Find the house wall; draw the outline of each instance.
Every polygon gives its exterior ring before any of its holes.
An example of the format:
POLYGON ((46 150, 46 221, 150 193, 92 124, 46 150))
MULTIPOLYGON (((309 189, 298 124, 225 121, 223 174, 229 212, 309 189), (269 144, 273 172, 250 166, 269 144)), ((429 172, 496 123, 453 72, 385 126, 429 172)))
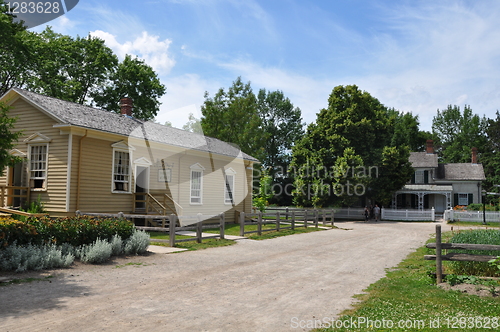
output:
MULTIPOLYGON (((59 129, 52 127, 57 121, 44 114, 29 103, 18 97, 11 105, 9 116, 17 118, 14 131, 22 130, 22 134, 15 148, 28 155, 28 145, 23 141, 33 134, 38 133, 45 135, 51 139, 48 148, 48 170, 47 175, 46 190, 33 190, 31 193, 31 201, 36 200, 39 195, 44 204, 46 210, 51 213, 64 213, 66 210, 66 189, 68 145, 69 135, 61 135, 59 129)), ((0 179, 0 185, 6 185, 6 179, 7 171, 0 179)), ((26 173, 24 186, 28 184, 28 174, 26 173)), ((28 162, 26 162, 26 167, 29 167, 28 162)))
POLYGON ((86 137, 74 135, 73 140, 72 182, 71 183, 72 193, 70 203, 71 211, 79 210, 84 212, 105 213, 115 213, 119 212, 132 213, 133 209, 133 195, 129 193, 112 193, 112 182, 113 144, 122 140, 130 146, 132 175, 131 180, 131 190, 135 192, 135 182, 137 166, 149 167, 149 191, 162 204, 165 192, 183 208, 176 212, 184 215, 205 214, 217 214, 226 211, 226 221, 234 221, 234 209, 251 211, 251 187, 252 170, 246 169, 247 162, 241 160, 194 150, 190 150, 156 144, 145 146, 144 141, 109 135, 105 138, 86 137), (202 204, 190 204, 191 166, 199 163, 204 169, 203 173, 202 204), (236 172, 234 194, 235 206, 224 203, 224 188, 225 184, 222 170, 230 168, 236 172), (170 171, 171 178, 169 182, 165 182, 158 173, 163 171, 163 167, 170 171), (80 176, 80 185, 78 185, 78 165, 81 165, 80 176), (79 161, 80 141, 82 145, 82 157, 79 161))
MULTIPOLYGON (((453 194, 462 193, 473 194, 473 203, 481 203, 481 199, 480 192, 481 188, 476 185, 480 182, 474 181, 463 181, 461 182, 457 182, 453 183, 453 194)), ((456 204, 453 200, 451 204, 456 205, 456 204)))

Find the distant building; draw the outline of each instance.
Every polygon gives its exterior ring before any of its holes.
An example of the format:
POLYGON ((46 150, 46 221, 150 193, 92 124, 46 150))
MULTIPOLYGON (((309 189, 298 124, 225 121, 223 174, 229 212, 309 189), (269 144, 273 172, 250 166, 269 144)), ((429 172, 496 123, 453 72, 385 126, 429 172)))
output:
POLYGON ((410 182, 394 194, 391 208, 406 209, 410 208, 417 209, 428 209, 434 207, 437 213, 458 205, 467 205, 481 202, 481 183, 485 178, 484 172, 482 164, 477 163, 477 149, 473 147, 472 152, 471 163, 438 163, 438 157, 434 150, 432 140, 427 140, 427 147, 425 152, 412 152, 409 159, 415 171, 410 182))

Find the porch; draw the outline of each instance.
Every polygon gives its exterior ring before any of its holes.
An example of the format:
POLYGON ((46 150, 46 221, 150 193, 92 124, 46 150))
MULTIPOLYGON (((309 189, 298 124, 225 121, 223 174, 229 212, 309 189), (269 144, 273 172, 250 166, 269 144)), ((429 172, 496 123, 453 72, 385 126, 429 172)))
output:
POLYGON ((135 192, 132 196, 133 200, 132 204, 133 208, 132 212, 135 214, 158 215, 169 215, 173 214, 179 216, 183 216, 183 207, 177 202, 168 194, 163 191, 151 191, 149 192, 135 192))
POLYGON ((402 189, 394 193, 391 208, 394 209, 415 209, 421 211, 432 207, 437 213, 441 213, 452 208, 452 193, 453 187, 450 185, 405 185, 402 189))

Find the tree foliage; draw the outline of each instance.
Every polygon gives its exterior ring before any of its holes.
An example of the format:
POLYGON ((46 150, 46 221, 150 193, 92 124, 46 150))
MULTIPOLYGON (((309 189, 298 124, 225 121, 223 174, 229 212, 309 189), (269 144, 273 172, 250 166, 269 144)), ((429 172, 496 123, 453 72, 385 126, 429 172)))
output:
POLYGON ((49 27, 40 33, 27 31, 22 25, 14 22, 12 16, 6 13, 6 7, 1 5, 0 22, 0 96, 13 87, 25 88, 38 93, 57 98, 82 104, 101 107, 110 111, 119 112, 119 98, 127 96, 134 100, 133 115, 139 119, 152 120, 159 110, 159 98, 166 93, 164 88, 153 69, 141 60, 127 54, 121 63, 111 49, 106 46, 103 40, 91 36, 75 38, 55 32, 49 27))
POLYGON ((203 131, 201 127, 200 119, 196 118, 192 113, 189 113, 188 122, 184 125, 183 125, 182 129, 187 131, 196 133, 201 134, 203 134, 203 131))
POLYGON ((484 153, 482 155, 481 161, 484 168, 486 179, 484 186, 487 191, 499 192, 499 188, 493 185, 500 185, 500 114, 497 110, 495 119, 488 119, 487 128, 486 130, 487 140, 484 153))
POLYGON ((398 121, 410 121, 415 123, 418 131, 418 119, 388 109, 367 92, 361 92, 356 85, 336 86, 329 97, 328 107, 319 112, 315 123, 310 124, 304 137, 293 147, 293 165, 296 175, 294 198, 297 205, 305 205, 324 206, 330 204, 353 204, 362 194, 384 205, 388 203, 393 192, 401 188, 411 176, 413 170, 408 160, 411 140, 408 136, 401 135, 396 129, 403 125, 396 125, 398 121))
POLYGON ((21 132, 13 132, 15 122, 15 118, 9 117, 8 116, 9 107, 1 102, 0 105, 0 176, 2 176, 5 167, 12 163, 14 160, 12 156, 9 151, 14 148, 14 144, 20 136, 21 132))
POLYGON ((472 112, 470 106, 466 105, 462 113, 460 107, 455 105, 450 105, 443 111, 437 110, 437 115, 433 118, 432 131, 436 138, 435 146, 443 161, 449 163, 457 163, 470 162, 471 154, 471 149, 475 147, 480 149, 486 145, 487 139, 485 133, 487 125, 487 119, 483 116, 482 118, 472 112))
POLYGON ((249 83, 245 84, 242 82, 241 77, 238 77, 227 91, 221 87, 212 99, 206 91, 205 96, 205 101, 201 108, 202 115, 201 122, 201 126, 205 135, 217 138, 238 145, 242 151, 259 159, 263 159, 265 155, 264 149, 264 145, 269 135, 263 129, 262 122, 257 109, 257 100, 249 83))

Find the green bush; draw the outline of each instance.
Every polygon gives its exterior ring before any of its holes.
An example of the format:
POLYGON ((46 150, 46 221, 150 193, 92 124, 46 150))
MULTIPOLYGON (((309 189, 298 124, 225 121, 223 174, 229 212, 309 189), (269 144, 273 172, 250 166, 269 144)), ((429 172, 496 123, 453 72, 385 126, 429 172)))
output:
POLYGON ((93 244, 87 245, 82 246, 80 253, 80 260, 85 263, 99 264, 105 262, 111 257, 113 250, 111 243, 106 240, 97 239, 93 244))
POLYGON ((0 249, 4 248, 15 242, 19 244, 27 244, 33 241, 38 235, 37 231, 35 226, 10 218, 0 218, 0 249))
POLYGON ((137 231, 125 241, 124 250, 125 255, 135 255, 140 254, 146 252, 148 246, 150 241, 150 235, 143 231, 137 231))
MULTIPOLYGON (((467 210, 470 211, 483 211, 483 204, 478 204, 474 203, 467 206, 467 210)), ((497 211, 499 210, 499 206, 495 205, 486 204, 485 206, 485 210, 488 211, 497 211)))
MULTIPOLYGON (((500 245, 500 231, 491 229, 476 229, 478 230, 463 231, 454 235, 449 242, 453 243, 487 244, 500 245)), ((500 276, 499 270, 495 267, 486 262, 450 261, 449 265, 454 274, 461 275, 500 276)), ((500 251, 472 250, 449 250, 452 252, 473 254, 480 255, 489 255, 496 256, 500 255, 500 251)))

